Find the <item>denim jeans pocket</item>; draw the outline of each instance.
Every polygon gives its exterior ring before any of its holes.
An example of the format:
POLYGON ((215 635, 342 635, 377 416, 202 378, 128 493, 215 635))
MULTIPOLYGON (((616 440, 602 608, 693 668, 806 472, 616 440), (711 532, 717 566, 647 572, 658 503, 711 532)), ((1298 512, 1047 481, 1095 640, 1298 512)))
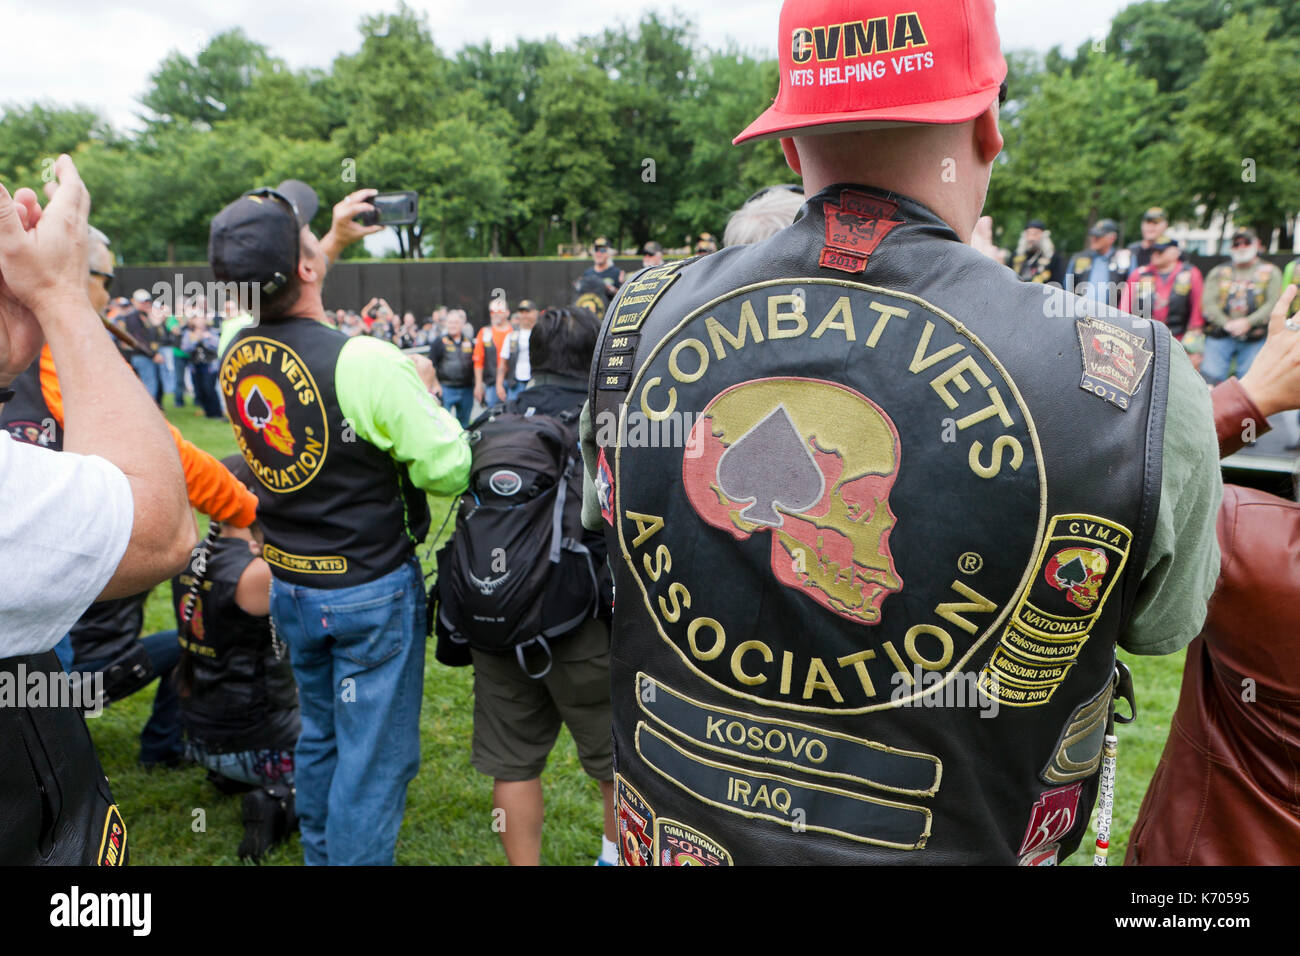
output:
POLYGON ((400 653, 407 636, 403 618, 406 591, 400 589, 383 596, 359 602, 340 604, 325 604, 321 606, 322 624, 327 634, 335 641, 339 653, 348 660, 362 667, 376 667, 400 653))

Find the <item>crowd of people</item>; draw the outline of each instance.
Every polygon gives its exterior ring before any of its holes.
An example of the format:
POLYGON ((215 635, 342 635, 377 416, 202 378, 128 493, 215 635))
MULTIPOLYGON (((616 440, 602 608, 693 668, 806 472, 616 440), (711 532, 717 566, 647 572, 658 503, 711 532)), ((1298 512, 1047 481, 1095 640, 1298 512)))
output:
MULTIPOLYGON (((255 859, 297 829, 306 864, 391 864, 419 761, 427 640, 443 665, 474 667, 472 765, 492 782, 493 826, 512 865, 540 863, 544 810, 541 776, 563 725, 601 796, 599 865, 899 862, 1056 864, 1082 846, 1097 804, 1096 859, 1107 857, 1117 703, 1135 692, 1115 649, 1156 656, 1190 648, 1175 725, 1129 845, 1130 863, 1300 863, 1296 792, 1300 504, 1224 484, 1217 464, 1300 403, 1296 270, 1266 263, 1253 231, 1233 235, 1231 260, 1204 276, 1182 260, 1162 209, 1146 212, 1141 242, 1120 249, 1116 222, 1097 222, 1087 251, 1063 258, 1043 222, 1031 222, 1004 268, 981 209, 998 152, 1006 71, 989 0, 953 18, 947 0, 908 0, 894 36, 929 30, 946 83, 915 88, 886 71, 830 100, 817 87, 847 74, 842 63, 790 85, 736 141, 778 137, 800 184, 761 189, 730 219, 722 245, 703 233, 690 257, 667 262, 654 242, 630 275, 601 236, 567 303, 490 297, 476 329, 463 309, 401 314, 377 296, 358 312, 325 308, 327 274, 345 249, 383 227, 361 224, 376 190, 360 189, 337 203, 324 236, 311 230, 320 199, 298 179, 236 196, 211 219, 209 261, 217 281, 257 289, 257 314, 192 298, 173 315, 145 289, 113 302, 111 239, 89 226, 90 198, 70 157, 59 157, 44 208, 32 190, 0 191, 0 475, 11 506, 0 515, 0 686, 30 672, 76 675, 94 698, 0 705, 0 863, 125 863, 128 830, 81 714, 157 683, 139 760, 159 772, 194 762, 220 792, 244 794, 242 856, 255 859), (158 412, 168 391, 182 407, 192 390, 200 414, 229 421, 239 453, 220 461, 192 444, 158 412), (169 581, 176 629, 142 637, 145 599, 169 581), (425 545, 442 545, 429 586, 425 545), (210 518, 200 541, 193 510, 210 518)), ((786 0, 782 75, 841 54, 824 4, 786 0)))

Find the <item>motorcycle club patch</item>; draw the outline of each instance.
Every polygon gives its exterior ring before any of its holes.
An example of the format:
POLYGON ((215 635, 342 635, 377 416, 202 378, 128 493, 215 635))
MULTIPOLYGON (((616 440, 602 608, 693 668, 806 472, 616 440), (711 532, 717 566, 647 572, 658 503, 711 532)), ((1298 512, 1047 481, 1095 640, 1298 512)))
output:
MULTIPOLYGON (((695 674, 730 695, 772 706, 816 713, 860 713, 903 706, 954 681, 1005 620, 1032 574, 1047 520, 1041 451, 1031 415, 1007 370, 970 329, 920 298, 841 279, 797 278, 743 287, 687 316, 657 344, 631 379, 628 411, 676 438, 636 447, 637 470, 623 471, 621 447, 612 457, 620 548, 657 632, 695 674), (680 473, 680 484, 649 478, 680 473), (796 356, 801 375, 787 374, 796 356)), ((913 845, 922 827, 909 818, 894 842, 913 845)))
POLYGON ((1083 375, 1080 388, 1095 394, 1121 409, 1127 411, 1132 398, 1140 388, 1154 356, 1144 337, 1089 316, 1077 323, 1083 363, 1083 375))
POLYGON ((667 819, 660 819, 655 822, 655 859, 658 866, 733 866, 731 854, 707 836, 679 822, 667 819))
MULTIPOLYGON (((1022 865, 1044 865, 1043 862, 1025 863, 1025 855, 1044 850, 1059 850, 1059 846, 1053 846, 1065 837, 1076 823, 1082 784, 1076 783, 1061 788, 1045 791, 1031 809, 1029 822, 1018 854, 1022 865)), ((1055 852, 1051 860, 1055 862, 1055 852)))
POLYGON ((618 829, 620 865, 635 866, 649 866, 654 864, 654 814, 644 799, 620 775, 616 775, 617 825, 618 829))
POLYGON ((97 866, 122 866, 126 864, 127 856, 127 832, 124 822, 116 805, 111 805, 107 810, 101 842, 97 857, 97 866))
POLYGON ((979 680, 988 695, 1010 706, 1035 706, 1046 703, 1061 684, 1079 656, 1126 563, 1133 537, 1127 528, 1106 519, 1088 515, 1060 515, 1053 518, 1029 588, 1019 602, 979 680))
POLYGON ((902 223, 891 218, 897 211, 897 203, 850 190, 841 192, 839 204, 828 202, 824 205, 826 237, 819 263, 822 267, 850 273, 863 272, 870 256, 891 231, 902 223))
POLYGON ((238 447, 259 481, 269 492, 280 494, 295 491, 308 485, 319 473, 329 452, 329 439, 326 412, 310 370, 293 350, 281 343, 260 335, 242 338, 229 348, 221 365, 220 382, 229 418, 234 423, 238 447))

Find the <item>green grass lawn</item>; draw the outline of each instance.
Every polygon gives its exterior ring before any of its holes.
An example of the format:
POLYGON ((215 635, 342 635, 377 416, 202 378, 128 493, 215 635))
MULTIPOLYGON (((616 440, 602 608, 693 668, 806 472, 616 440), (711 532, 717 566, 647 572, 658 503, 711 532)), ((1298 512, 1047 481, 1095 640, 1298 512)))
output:
MULTIPOLYGON (((220 796, 206 781, 205 772, 193 767, 145 772, 137 767, 138 735, 149 715, 155 684, 88 721, 96 746, 129 830, 133 864, 237 864, 236 850, 242 835, 241 798, 220 796)), ((470 767, 469 748, 472 724, 472 670, 446 668, 433 660, 430 641, 421 723, 422 765, 411 786, 396 856, 400 864, 502 864, 506 861, 497 834, 491 829, 491 782, 470 767)), ((1138 723, 1119 728, 1119 757, 1111 861, 1121 863, 1145 789, 1159 759, 1177 701, 1183 662, 1183 654, 1160 658, 1123 656, 1133 671, 1140 711, 1138 723)), ((600 849, 601 805, 597 786, 583 773, 570 735, 564 730, 543 777, 546 799, 543 863, 589 866, 600 849)), ((227 422, 196 417, 193 408, 173 409, 168 398, 167 417, 194 443, 220 458, 237 450, 227 422)), ((168 586, 155 588, 146 607, 146 633, 175 628, 168 586)), ((297 839, 274 850, 265 862, 275 864, 300 864, 301 854, 297 839)), ((1091 837, 1069 861, 1077 866, 1092 863, 1091 837)), ((434 529, 441 524, 445 510, 435 514, 434 529)))

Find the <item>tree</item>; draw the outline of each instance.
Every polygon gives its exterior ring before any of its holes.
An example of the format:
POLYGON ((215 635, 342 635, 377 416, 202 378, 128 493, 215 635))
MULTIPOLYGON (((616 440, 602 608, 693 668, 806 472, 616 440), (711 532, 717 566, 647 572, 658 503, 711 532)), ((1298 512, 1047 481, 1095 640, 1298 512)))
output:
POLYGON ((499 145, 509 136, 510 116, 481 103, 460 109, 428 129, 386 134, 361 156, 358 166, 365 174, 364 184, 416 190, 420 196, 420 223, 406 228, 401 239, 403 253, 410 258, 426 251, 438 256, 499 254, 492 246, 494 229, 512 213, 511 182, 513 171, 510 155, 499 145))
POLYGON ((986 211, 1014 234, 1029 218, 1042 218, 1052 227, 1058 247, 1082 248, 1085 229, 1100 218, 1114 218, 1135 228, 1142 210, 1155 203, 1175 211, 1189 207, 1190 198, 1169 175, 1167 151, 1159 145, 1169 131, 1168 110, 1154 80, 1145 79, 1132 67, 1113 56, 1099 53, 1088 56, 1078 77, 1069 72, 1042 75, 1039 93, 1020 104, 1012 115, 1002 117, 1006 153, 995 169, 986 211))
POLYGON ((1300 173, 1296 167, 1296 149, 1300 139, 1300 115, 1293 106, 1300 83, 1300 40, 1288 37, 1269 39, 1276 22, 1276 12, 1265 11, 1253 16, 1242 14, 1232 17, 1210 38, 1207 58, 1198 77, 1188 88, 1188 106, 1181 116, 1177 175, 1205 206, 1207 216, 1234 210, 1235 221, 1253 224, 1265 242, 1277 226, 1290 238, 1290 225, 1300 207, 1300 173))
POLYGON ((272 68, 272 62, 265 47, 249 39, 239 27, 217 35, 193 60, 176 51, 171 52, 151 77, 150 88, 140 101, 152 115, 146 117, 151 128, 157 129, 187 124, 210 130, 216 123, 237 116, 241 100, 262 73, 272 68))
POLYGON ((115 139, 112 130, 93 109, 84 106, 62 107, 47 103, 37 103, 27 107, 11 104, 6 106, 0 119, 0 170, 7 175, 17 174, 21 170, 39 173, 44 159, 52 160, 62 153, 72 153, 80 144, 95 141, 106 142, 115 139))
POLYGON ((449 92, 450 65, 435 45, 424 14, 417 14, 402 2, 397 12, 364 17, 361 24, 362 46, 357 54, 337 58, 334 63, 334 88, 346 113, 346 125, 335 134, 334 140, 347 156, 357 156, 384 134, 430 127, 440 116, 442 102, 449 92))
POLYGON ((704 231, 722 235, 728 218, 752 193, 765 186, 799 181, 787 165, 779 145, 774 139, 734 147, 730 141, 770 105, 778 87, 778 68, 775 60, 759 61, 734 49, 711 53, 697 67, 698 77, 694 96, 678 104, 675 117, 683 140, 691 145, 687 153, 660 171, 661 178, 671 177, 677 196, 670 231, 662 237, 667 245, 676 246, 704 231))
POLYGON ((621 191, 614 183, 611 159, 617 139, 617 116, 612 82, 607 75, 575 53, 567 52, 555 56, 540 72, 537 90, 538 121, 520 140, 518 161, 520 170, 528 184, 534 210, 540 217, 537 254, 545 250, 551 218, 569 223, 571 242, 578 243, 580 232, 605 229, 617 220, 621 209, 621 191))

